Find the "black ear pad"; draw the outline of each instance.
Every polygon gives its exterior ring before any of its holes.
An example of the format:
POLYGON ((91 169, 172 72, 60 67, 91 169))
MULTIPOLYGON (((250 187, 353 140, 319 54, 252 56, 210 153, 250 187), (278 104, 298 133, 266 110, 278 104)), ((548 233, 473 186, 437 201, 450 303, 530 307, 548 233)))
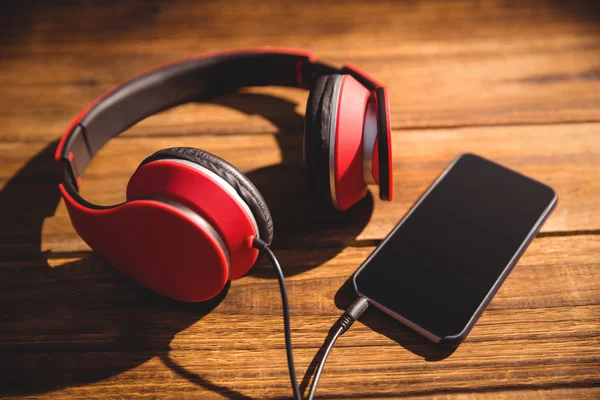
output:
POLYGON ((340 76, 339 74, 331 74, 318 79, 310 93, 307 103, 304 134, 304 152, 307 184, 308 192, 321 204, 334 207, 331 195, 329 176, 329 153, 331 118, 335 118, 333 111, 337 99, 333 99, 336 82, 340 76))
POLYGON ((226 181, 230 185, 231 185, 250 208, 258 226, 260 238, 264 241, 270 244, 273 238, 273 223, 271 214, 261 194, 248 178, 233 166, 224 160, 210 153, 195 148, 181 147, 162 149, 148 157, 142 162, 138 168, 150 162, 165 159, 178 159, 190 161, 210 170, 226 181))

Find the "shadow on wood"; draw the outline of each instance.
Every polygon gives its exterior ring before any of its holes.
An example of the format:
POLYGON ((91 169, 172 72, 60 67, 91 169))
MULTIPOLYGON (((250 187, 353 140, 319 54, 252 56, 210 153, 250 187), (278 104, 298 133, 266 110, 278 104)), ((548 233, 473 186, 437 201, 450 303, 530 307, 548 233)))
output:
POLYGON ((56 144, 54 142, 29 161, 8 183, 0 194, 0 211, 2 215, 2 265, 0 270, 3 299, 1 306, 2 354, 0 365, 4 378, 0 393, 5 394, 38 393, 100 380, 130 369, 156 356, 167 357, 170 342, 175 334, 195 323, 217 306, 226 295, 228 287, 213 300, 201 304, 180 303, 159 296, 142 287, 111 267, 96 255, 89 253, 79 254, 83 259, 54 268, 48 267, 47 258, 51 253, 40 251, 42 225, 45 218, 53 215, 60 198, 53 160, 56 144))
MULTIPOLYGON (((304 117, 295 112, 296 104, 277 97, 254 93, 238 93, 240 94, 221 96, 209 102, 236 109, 250 115, 260 114, 276 126, 279 132, 275 137, 281 153, 282 163, 250 171, 245 174, 260 191, 269 207, 273 218, 275 234, 273 244, 273 249, 320 249, 315 255, 318 259, 310 268, 316 267, 336 256, 348 245, 352 244, 370 220, 374 204, 370 193, 351 209, 344 212, 331 211, 315 204, 305 190, 305 173, 302 161, 304 117)), ((263 263, 249 273, 255 276, 274 278, 270 265, 263 263)), ((289 276, 304 272, 309 268, 288 270, 283 266, 284 273, 289 276)))
MULTIPOLYGON (((381 311, 372 306, 359 318, 358 322, 362 323, 377 332, 389 338, 413 353, 421 357, 426 361, 440 361, 452 355, 457 348, 444 347, 436 344, 428 340, 381 311)), ((352 283, 351 276, 338 291, 335 297, 335 303, 339 310, 343 310, 347 309, 357 296, 352 283)))
MULTIPOLYGON (((453 354, 457 347, 443 347, 431 342, 387 315, 371 306, 359 319, 356 323, 362 323, 373 330, 389 338, 411 352, 421 357, 426 361, 434 362, 443 360, 453 354)), ((318 365, 324 355, 327 344, 334 330, 332 327, 323 343, 313 358, 300 384, 301 393, 305 394, 318 365)), ((336 294, 334 299, 336 306, 342 312, 346 310, 357 297, 356 293, 352 284, 352 276, 340 288, 336 294)))
MULTIPOLYGON (((192 383, 230 398, 241 398, 242 394, 223 385, 211 382, 179 365, 169 357, 170 343, 176 334, 197 322, 216 307, 226 295, 229 285, 212 301, 197 304, 181 303, 164 298, 146 289, 116 270, 94 253, 87 252, 59 254, 41 251, 43 221, 54 214, 60 200, 54 157, 56 146, 54 142, 32 158, 5 186, 0 194, 0 246, 2 258, 0 262, 0 288, 3 293, 1 311, 0 369, 4 377, 0 391, 1 395, 42 393, 66 387, 99 381, 131 369, 157 356, 168 368, 192 383), (81 258, 52 269, 46 260, 50 258, 81 258)), ((248 173, 271 207, 277 232, 275 246, 315 246, 315 241, 329 230, 338 232, 336 237, 320 239, 318 244, 332 242, 319 255, 315 268, 338 254, 346 242, 355 238, 369 220, 374 200, 369 196, 348 213, 330 213, 318 210, 308 202, 304 193, 304 181, 302 168, 292 165, 300 151, 301 135, 276 135, 283 155, 283 163, 248 173)), ((283 119, 275 123, 282 130, 301 127, 303 118, 293 112, 294 104, 264 95, 243 94, 235 97, 222 97, 215 102, 251 113, 277 108, 281 111, 290 111, 295 116, 290 125, 284 125, 283 119)), ((270 266, 255 268, 252 273, 274 279, 270 266)))

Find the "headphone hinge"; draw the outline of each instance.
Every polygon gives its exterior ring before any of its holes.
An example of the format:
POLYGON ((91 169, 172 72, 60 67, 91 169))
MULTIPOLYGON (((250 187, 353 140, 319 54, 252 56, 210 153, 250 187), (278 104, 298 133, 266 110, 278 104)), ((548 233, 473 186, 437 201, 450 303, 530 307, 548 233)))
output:
POLYGON ((315 83, 317 79, 323 76, 332 74, 339 73, 339 69, 321 62, 308 59, 303 60, 299 61, 298 66, 299 70, 298 75, 302 79, 298 79, 298 85, 300 88, 311 89, 315 83))
POLYGON ((64 184, 73 187, 77 192, 79 189, 79 179, 77 174, 73 165, 69 159, 64 157, 61 157, 62 170, 63 174, 63 180, 64 184))
POLYGON ((364 71, 352 64, 348 63, 343 66, 341 70, 341 74, 348 74, 355 78, 355 79, 369 90, 369 91, 374 92, 379 88, 384 86, 380 82, 376 80, 364 71))

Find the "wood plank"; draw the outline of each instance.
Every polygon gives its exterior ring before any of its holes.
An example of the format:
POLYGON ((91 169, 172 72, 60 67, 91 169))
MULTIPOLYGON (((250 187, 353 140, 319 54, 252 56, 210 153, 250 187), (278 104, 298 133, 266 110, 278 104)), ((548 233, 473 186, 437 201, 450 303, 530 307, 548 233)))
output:
MULTIPOLYGON (((396 198, 392 203, 379 201, 377 189, 372 190, 373 195, 349 213, 324 215, 315 211, 305 192, 301 154, 301 133, 296 131, 286 135, 246 135, 224 136, 188 135, 160 138, 142 138, 126 135, 110 142, 93 162, 84 178, 82 193, 89 200, 103 205, 114 204, 124 200, 128 179, 142 160, 158 149, 178 145, 202 148, 227 159, 248 175, 265 197, 275 220, 275 246, 282 248, 313 248, 316 243, 328 247, 369 244, 384 237, 454 157, 461 152, 475 152, 539 180, 555 188, 559 196, 559 206, 541 230, 546 234, 600 230, 600 217, 597 201, 600 196, 600 148, 597 134, 600 124, 573 125, 469 128, 434 130, 395 130, 393 136, 395 186, 396 198), (295 212, 288 212, 292 204, 295 212)), ((88 249, 72 228, 64 204, 59 201, 56 183, 47 179, 55 174, 51 151, 47 150, 34 158, 20 174, 16 172, 28 162, 31 152, 41 150, 44 145, 37 143, 0 143, 0 152, 7 154, 0 162, 0 184, 6 189, 1 196, 2 221, 11 221, 5 232, 4 251, 10 254, 25 254, 40 247, 57 253, 83 251, 88 249), (40 209, 37 216, 32 210, 40 209)))
POLYGON ((293 40, 308 44, 315 35, 321 38, 320 42, 328 43, 332 51, 345 52, 346 50, 334 45, 336 40, 349 36, 362 39, 354 44, 354 53, 382 56, 376 45, 386 43, 396 51, 403 51, 396 41, 400 37, 408 42, 435 39, 444 39, 458 41, 470 40, 475 32, 478 37, 530 37, 536 39, 563 32, 581 35, 597 33, 599 29, 596 23, 599 10, 592 1, 572 1, 565 5, 540 0, 510 3, 495 0, 477 4, 467 1, 418 1, 407 3, 344 1, 334 4, 313 1, 303 4, 290 4, 284 1, 260 1, 252 4, 239 0, 224 5, 217 1, 206 2, 200 7, 185 1, 174 2, 160 1, 149 4, 142 0, 131 1, 117 7, 112 4, 61 1, 45 4, 30 0, 4 6, 11 14, 4 14, 7 24, 2 29, 9 30, 15 40, 2 42, 3 48, 8 54, 35 54, 41 52, 70 51, 90 53, 86 45, 101 43, 116 53, 134 51, 139 53, 182 49, 186 50, 217 42, 235 43, 238 38, 243 41, 242 45, 256 41, 284 42, 275 45, 292 45, 293 40), (59 38, 74 31, 80 34, 63 43, 59 38), (15 16, 26 16, 28 20, 20 21, 15 16), (281 26, 287 26, 287 31, 281 31, 281 26), (201 25, 190 22, 202 21, 201 25), (15 21, 23 22, 19 27, 15 21), (375 41, 367 41, 368 36, 375 41), (277 21, 270 24, 264 21, 277 21))
MULTIPOLYGON (((225 298, 215 304, 183 304, 166 300, 139 287, 96 256, 85 254, 82 261, 65 260, 66 264, 50 269, 43 260, 1 262, 0 285, 5 300, 0 327, 2 334, 0 373, 12 377, 13 385, 38 376, 22 393, 42 393, 54 388, 53 397, 121 396, 124 391, 168 398, 180 395, 208 397, 213 392, 263 398, 290 394, 283 349, 279 300, 273 276, 266 273, 267 265, 232 284, 225 298)), ((535 240, 469 336, 452 355, 441 351, 376 310, 371 310, 340 340, 328 362, 319 392, 322 397, 412 396, 481 393, 486 397, 504 389, 531 391, 555 387, 567 389, 597 386, 600 359, 596 350, 600 344, 600 236, 550 237, 535 240)), ((278 252, 288 277, 297 371, 302 376, 330 326, 352 298, 344 282, 374 248, 348 248, 318 268, 313 268, 317 252, 291 250, 278 252)))
MULTIPOLYGON (((504 391, 500 392, 479 393, 475 396, 471 396, 463 394, 458 394, 435 396, 434 399, 445 400, 456 400, 465 399, 471 397, 480 398, 503 399, 581 399, 597 399, 600 395, 600 388, 583 389, 575 388, 568 389, 561 389, 545 390, 541 389, 535 390, 504 391)), ((422 397, 427 398, 427 396, 422 397)))
MULTIPOLYGON (((389 86, 392 109, 392 123, 399 128, 599 121, 600 114, 600 28, 593 22, 594 8, 587 18, 581 18, 589 4, 582 1, 566 6, 545 2, 526 2, 509 6, 499 1, 491 1, 477 7, 468 2, 396 3, 351 3, 351 9, 343 13, 339 4, 323 4, 318 17, 304 6, 266 2, 260 13, 248 13, 248 7, 257 8, 244 2, 232 3, 225 11, 218 4, 197 8, 175 2, 158 4, 155 9, 143 3, 132 3, 118 10, 97 4, 75 7, 35 8, 31 12, 31 32, 0 47, 2 54, 0 81, 3 87, 0 115, 9 124, 2 140, 45 138, 60 134, 79 111, 108 88, 156 65, 205 51, 262 45, 305 47, 331 63, 353 62, 389 86), (146 15, 156 21, 156 25, 122 26, 114 17, 118 15, 146 15), (285 35, 273 36, 273 26, 260 21, 277 20, 289 27, 285 35), (212 22, 198 36, 196 20, 212 22), (371 36, 351 28, 358 20, 371 36), (231 31, 231 19, 241 25, 231 31), (218 8, 221 18, 210 15, 218 8), (93 45, 95 52, 82 51, 93 45), (482 23, 471 24, 473 18, 482 23)), ((195 118, 205 127, 220 130, 264 131, 268 124, 258 119, 212 108, 190 109, 183 118, 195 118)), ((153 129, 161 131, 181 126, 181 120, 167 119, 153 129)), ((292 90, 289 95, 302 109, 307 93, 292 90)), ((284 120, 291 117, 285 114, 278 117, 284 120)))
MULTIPOLYGON (((600 116, 599 73, 600 57, 594 57, 597 53, 561 46, 556 54, 506 48, 500 50, 504 57, 480 56, 470 61, 460 56, 409 63, 401 57, 392 57, 383 64, 377 59, 362 60, 350 57, 341 57, 330 61, 340 66, 343 62, 353 62, 389 86, 393 126, 399 128, 481 125, 580 122, 598 121, 600 116)), ((60 87, 42 83, 6 84, 2 115, 11 122, 10 138, 30 138, 62 132, 75 115, 94 99, 113 86, 156 65, 192 55, 185 54, 145 57, 134 55, 118 56, 105 63, 102 56, 91 60, 75 59, 69 69, 63 57, 38 56, 55 67, 46 74, 57 81, 62 76, 70 76, 76 81, 60 83, 60 87), (45 129, 40 130, 36 123, 43 123, 45 129), (112 76, 101 80, 107 73, 112 76)), ((224 129, 264 130, 265 124, 242 115, 233 120, 234 125, 227 125, 231 112, 201 108, 191 110, 184 118, 196 118, 203 126, 224 129)), ((307 92, 290 90, 288 96, 304 108, 307 92)), ((23 62, 13 62, 5 67, 16 74, 28 68, 23 62)), ((177 121, 154 127, 159 131, 178 126, 177 121)), ((329 60, 325 53, 322 58, 329 60)), ((600 46, 600 40, 594 46, 600 46)))
POLYGON ((250 176, 265 195, 275 218, 276 238, 274 246, 288 277, 297 372, 302 380, 330 327, 354 296, 346 280, 455 155, 466 151, 481 154, 556 187, 560 204, 466 340, 453 354, 439 349, 376 310, 370 310, 341 338, 327 363, 318 398, 425 398, 446 399, 599 398, 600 388, 600 179, 600 8, 595 1, 585 1, 421 0, 404 2, 346 0, 339 2, 240 1, 131 1, 127 3, 24 0, 0 2, 0 286, 0 398, 288 398, 290 391, 286 367, 279 293, 270 267, 263 263, 212 302, 191 305, 169 301, 138 286, 91 251, 74 232, 57 191, 51 144, 84 106, 108 88, 155 65, 207 51, 268 45, 307 48, 323 60, 338 65, 351 61, 388 85, 391 94, 396 200, 389 204, 370 197, 349 214, 325 215, 315 212, 305 198, 300 148, 307 91, 281 88, 253 88, 204 103, 187 104, 144 120, 103 149, 84 178, 83 196, 108 205, 123 200, 127 181, 141 160, 159 148, 182 145, 202 148, 226 158, 250 176))

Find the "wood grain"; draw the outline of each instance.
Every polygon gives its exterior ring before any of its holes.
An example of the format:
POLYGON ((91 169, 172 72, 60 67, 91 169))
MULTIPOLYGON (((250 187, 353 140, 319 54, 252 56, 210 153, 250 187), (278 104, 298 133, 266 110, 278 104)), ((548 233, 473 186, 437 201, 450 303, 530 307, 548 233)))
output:
MULTIPOLYGON (((383 238, 453 158, 464 152, 475 152, 542 181, 555 188, 559 197, 559 204, 552 217, 543 227, 544 234, 560 234, 571 231, 595 231, 600 225, 600 211, 597 204, 600 194, 600 147, 596 143, 600 124, 564 125, 509 127, 488 127, 434 130, 394 130, 393 141, 396 200, 391 203, 379 201, 376 187, 371 197, 350 214, 335 216, 315 215, 306 197, 301 156, 301 132, 273 135, 217 135, 174 132, 166 137, 149 138, 126 134, 110 142, 93 162, 85 178, 81 193, 89 200, 104 205, 115 204, 125 200, 126 185, 134 170, 145 157, 162 148, 174 146, 187 146, 201 148, 228 160, 249 176, 258 187, 270 206, 275 221, 276 247, 310 247, 318 234, 322 244, 353 245, 383 238)), ((53 217, 45 220, 42 249, 56 252, 81 251, 88 249, 72 228, 62 202, 53 217)), ((8 181, 22 166, 19 161, 25 159, 32 149, 45 147, 28 143, 10 144, 0 143, 0 150, 6 151, 0 183, 8 186, 8 181)), ((35 192, 48 184, 36 175, 25 179, 20 179, 17 186, 24 192, 35 192)), ((10 219, 29 212, 39 199, 33 197, 27 200, 18 198, 20 207, 11 206, 10 219)), ((24 233, 26 226, 22 225, 15 228, 24 233)))
POLYGON ((305 374, 333 322, 354 298, 347 279, 451 160, 460 153, 475 152, 551 185, 559 194, 559 205, 464 343, 452 353, 436 347, 375 310, 370 310, 338 342, 327 364, 318 393, 318 398, 555 399, 597 399, 600 395, 600 103, 600 8, 594 1, 529 1, 296 2, 265 0, 257 2, 134 1, 123 3, 56 1, 1 2, 0 7, 0 288, 0 398, 124 398, 288 398, 290 391, 286 368, 279 293, 270 267, 263 262, 212 302, 186 305, 164 299, 139 286, 92 252, 74 232, 57 189, 52 149, 58 137, 81 108, 108 88, 155 65, 207 51, 264 45, 306 48, 331 64, 355 63, 388 85, 391 96, 396 200, 390 204, 379 201, 376 189, 349 214, 319 214, 308 204, 304 190, 301 145, 306 91, 281 88, 252 88, 205 103, 187 104, 146 119, 103 148, 84 177, 83 196, 102 205, 123 201, 128 179, 144 157, 166 146, 196 146, 229 160, 252 179, 266 198, 275 219, 275 249, 287 274, 297 372, 306 388, 305 374))
MULTIPOLYGON (((87 254, 84 260, 52 268, 36 261, 8 262, 2 264, 3 282, 26 282, 38 295, 25 298, 21 286, 2 285, 3 296, 13 304, 14 320, 2 323, 2 351, 11 362, 10 369, 3 371, 18 382, 30 373, 43 372, 52 377, 43 382, 59 388, 106 378, 90 386, 56 392, 56 396, 92 397, 139 386, 148 394, 162 395, 162 391, 185 390, 190 396, 213 385, 251 397, 286 396, 288 392, 278 298, 274 278, 259 271, 232 284, 225 299, 208 314, 205 305, 187 305, 166 301, 137 286, 95 256, 87 254), (195 387, 178 375, 196 377, 201 387, 195 387), (73 369, 86 372, 72 376, 73 369), (161 380, 169 381, 167 390, 161 380)), ((340 388, 356 397, 364 397, 368 394, 401 396, 438 393, 493 392, 504 388, 535 389, 592 385, 598 382, 597 370, 599 366, 597 325, 600 308, 597 294, 600 289, 600 241, 597 236, 536 239, 464 344, 448 358, 439 360, 444 354, 397 323, 371 311, 340 340, 326 369, 321 394, 326 397, 340 395, 340 388)), ((331 324, 352 297, 343 283, 373 249, 348 247, 333 259, 319 266, 314 265, 318 257, 303 250, 287 250, 277 252, 288 273, 295 351, 301 377, 331 324)))
MULTIPOLYGON (((500 1, 488 1, 478 5, 463 1, 403 3, 367 2, 296 4, 273 1, 258 7, 237 0, 224 7, 217 1, 194 8, 187 2, 164 2, 153 5, 137 2, 118 7, 108 7, 93 3, 83 5, 22 7, 23 18, 28 18, 30 33, 4 42, 1 78, 5 106, 0 112, 9 119, 5 139, 43 138, 59 134, 83 106, 114 85, 155 65, 207 51, 254 46, 292 46, 310 49, 320 58, 335 64, 353 62, 388 85, 391 97, 393 126, 401 128, 480 125, 599 121, 600 114, 600 26, 597 22, 600 11, 590 2, 571 2, 565 5, 542 1, 527 1, 506 6, 500 1), (286 33, 281 35, 280 26, 286 26, 286 33), (202 27, 190 21, 202 21, 202 27), (274 25, 263 21, 279 21, 274 25)), ((208 111, 200 116, 204 127, 213 124, 229 130, 242 127, 262 132, 265 126, 252 124, 247 118, 231 121, 228 114, 208 111)))

